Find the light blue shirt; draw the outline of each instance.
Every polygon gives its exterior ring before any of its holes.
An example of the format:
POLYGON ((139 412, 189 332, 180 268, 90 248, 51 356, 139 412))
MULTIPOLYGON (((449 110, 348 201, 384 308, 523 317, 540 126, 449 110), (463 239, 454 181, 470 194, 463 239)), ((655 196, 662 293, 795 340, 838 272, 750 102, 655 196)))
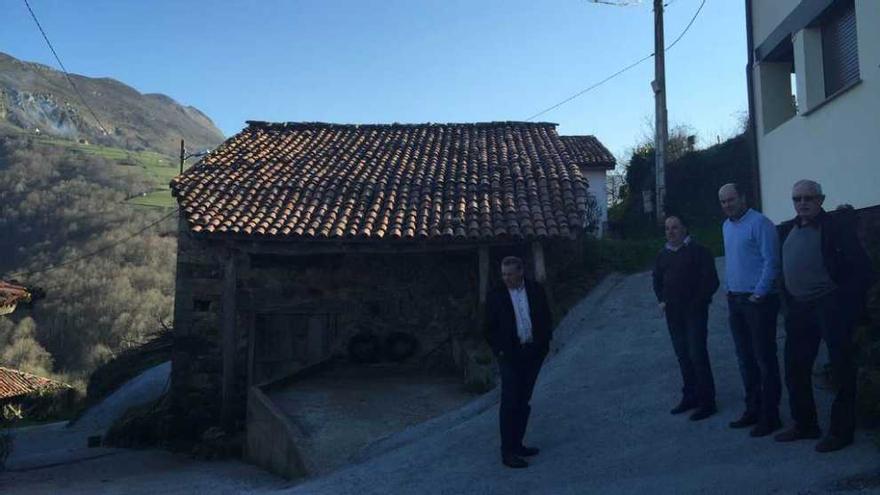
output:
POLYGON ((778 235, 774 224, 762 214, 749 208, 742 217, 737 220, 727 219, 723 225, 726 279, 727 290, 731 292, 750 293, 760 296, 764 296, 774 291, 774 285, 780 267, 778 235))

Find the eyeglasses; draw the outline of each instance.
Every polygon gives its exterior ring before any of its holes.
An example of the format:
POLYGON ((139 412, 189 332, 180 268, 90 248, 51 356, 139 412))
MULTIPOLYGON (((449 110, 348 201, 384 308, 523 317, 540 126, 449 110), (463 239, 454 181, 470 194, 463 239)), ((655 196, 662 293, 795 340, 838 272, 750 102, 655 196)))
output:
POLYGON ((792 197, 792 201, 796 203, 801 202, 806 202, 813 201, 821 197, 820 195, 802 195, 798 196, 794 196, 792 197))

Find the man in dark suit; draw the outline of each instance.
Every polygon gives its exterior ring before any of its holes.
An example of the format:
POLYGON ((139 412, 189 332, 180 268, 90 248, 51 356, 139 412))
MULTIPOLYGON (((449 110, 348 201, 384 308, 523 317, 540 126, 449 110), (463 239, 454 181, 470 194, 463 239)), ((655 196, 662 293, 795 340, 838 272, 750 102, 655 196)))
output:
POLYGON ((501 276, 505 286, 488 293, 486 309, 486 337, 498 361, 501 375, 501 400, 499 414, 502 461, 504 465, 513 468, 523 468, 529 465, 522 457, 538 455, 539 449, 522 445, 531 409, 529 403, 542 364, 548 352, 553 329, 552 318, 543 286, 535 282, 525 280, 522 259, 511 256, 503 259, 501 265, 501 276))

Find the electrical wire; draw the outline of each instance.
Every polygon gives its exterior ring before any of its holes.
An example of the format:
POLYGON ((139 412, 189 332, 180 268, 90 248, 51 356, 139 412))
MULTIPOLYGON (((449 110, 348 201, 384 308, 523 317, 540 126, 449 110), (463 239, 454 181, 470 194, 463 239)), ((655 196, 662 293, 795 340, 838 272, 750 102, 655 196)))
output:
POLYGON ((61 68, 67 80, 79 98, 82 103, 87 109, 97 123, 99 127, 105 135, 109 135, 109 133, 103 125, 95 112, 85 99, 79 89, 74 82, 48 37, 31 6, 27 0, 23 0, 31 16, 47 44, 54 57, 61 68))
POLYGON ((685 28, 677 38, 669 45, 665 49, 665 51, 669 51, 676 44, 681 40, 691 27, 699 15, 705 4, 707 0, 703 0, 695 13, 685 28))
MULTIPOLYGON (((641 64, 651 58, 656 54, 653 52, 647 55, 600 81, 572 95, 556 104, 530 116, 524 120, 530 121, 555 109, 595 89, 618 76, 641 64)), ((703 0, 688 24, 675 40, 664 49, 664 52, 668 51, 683 38, 698 17, 707 0, 703 0)))
POLYGON ((530 121, 553 110, 604 84, 614 78, 637 66, 647 60, 653 57, 654 53, 652 53, 627 66, 615 73, 596 83, 591 86, 586 88, 554 105, 527 118, 526 121, 530 121))

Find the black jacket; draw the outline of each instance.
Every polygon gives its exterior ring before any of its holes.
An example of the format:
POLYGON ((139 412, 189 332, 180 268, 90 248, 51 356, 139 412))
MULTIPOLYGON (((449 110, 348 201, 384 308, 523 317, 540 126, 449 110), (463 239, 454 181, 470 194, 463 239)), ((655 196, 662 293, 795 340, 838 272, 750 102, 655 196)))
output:
MULTIPOLYGON (((515 314, 512 302, 507 288, 503 286, 493 290, 487 294, 485 336, 493 352, 497 355, 501 352, 509 355, 517 344, 518 339, 515 314)), ((546 352, 549 348, 549 343, 552 338, 553 326, 552 317, 544 288, 540 283, 525 280, 525 287, 529 305, 533 340, 534 344, 546 352)))
POLYGON ((709 304, 713 295, 720 285, 716 270, 714 258, 708 249, 693 240, 676 251, 672 251, 664 247, 657 255, 653 272, 653 288, 658 301, 678 305, 688 305, 696 303, 709 304))
MULTIPOLYGON (((866 293, 876 279, 871 261, 858 239, 857 230, 857 218, 855 212, 849 210, 837 211, 832 214, 822 210, 814 221, 820 229, 820 238, 823 263, 832 281, 838 286, 839 294, 848 305, 848 309, 858 314, 864 309, 866 293)), ((797 217, 781 224, 777 227, 780 243, 780 260, 784 254, 782 247, 787 237, 798 221, 797 217)), ((780 276, 779 281, 785 300, 790 300, 791 296, 785 288, 784 276, 780 276)))

